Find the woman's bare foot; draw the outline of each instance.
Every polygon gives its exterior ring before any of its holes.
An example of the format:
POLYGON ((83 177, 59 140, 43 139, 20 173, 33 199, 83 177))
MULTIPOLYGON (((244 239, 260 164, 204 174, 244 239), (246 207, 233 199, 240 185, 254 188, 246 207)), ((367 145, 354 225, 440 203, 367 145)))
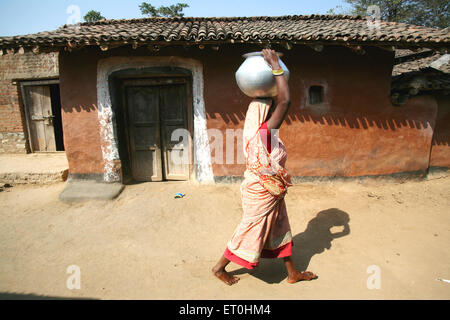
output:
POLYGON ((225 283, 230 286, 238 282, 240 278, 231 275, 224 270, 226 269, 219 269, 213 268, 212 271, 214 275, 225 283))
POLYGON ((318 277, 318 276, 311 272, 307 271, 303 272, 298 272, 298 271, 291 274, 289 275, 287 281, 287 282, 292 284, 297 282, 300 281, 307 281, 315 279, 319 278, 318 277))

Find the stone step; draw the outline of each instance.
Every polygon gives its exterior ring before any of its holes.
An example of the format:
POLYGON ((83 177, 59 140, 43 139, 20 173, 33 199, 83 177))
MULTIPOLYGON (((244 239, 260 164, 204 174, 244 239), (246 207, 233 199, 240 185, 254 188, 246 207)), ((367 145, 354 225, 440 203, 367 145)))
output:
POLYGON ((60 193, 59 199, 64 202, 72 202, 92 200, 112 200, 116 198, 122 191, 124 189, 124 185, 120 183, 105 183, 93 181, 69 180, 66 184, 64 190, 60 193))

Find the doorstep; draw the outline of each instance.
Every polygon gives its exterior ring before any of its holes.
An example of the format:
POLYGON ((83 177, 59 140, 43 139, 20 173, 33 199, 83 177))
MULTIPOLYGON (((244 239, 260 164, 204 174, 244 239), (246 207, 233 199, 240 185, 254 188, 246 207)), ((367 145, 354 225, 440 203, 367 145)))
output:
POLYGON ((58 152, 54 153, 41 153, 19 154, 0 154, 0 183, 19 184, 45 184, 66 181, 68 176, 68 163, 66 155, 64 152, 58 152))
POLYGON ((93 181, 85 180, 72 180, 70 178, 61 194, 60 193, 59 199, 64 202, 73 202, 91 200, 112 200, 116 198, 122 191, 124 189, 124 185, 121 183, 110 183, 93 181))

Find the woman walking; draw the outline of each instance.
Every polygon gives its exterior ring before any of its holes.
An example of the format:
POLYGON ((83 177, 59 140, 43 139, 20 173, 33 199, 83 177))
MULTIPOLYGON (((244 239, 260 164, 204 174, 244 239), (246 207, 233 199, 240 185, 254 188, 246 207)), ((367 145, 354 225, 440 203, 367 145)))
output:
POLYGON ((265 49, 261 51, 265 60, 271 67, 276 80, 278 93, 275 104, 272 99, 254 99, 249 105, 245 120, 243 136, 244 152, 246 164, 245 178, 241 186, 243 217, 228 243, 224 253, 212 270, 213 274, 228 285, 233 285, 240 279, 226 272, 225 268, 231 261, 248 269, 254 269, 258 264, 260 258, 283 258, 288 274, 288 282, 293 283, 303 280, 311 280, 318 277, 309 271, 301 272, 297 271, 291 258, 292 254, 292 236, 284 199, 287 189, 291 184, 290 177, 285 168, 287 153, 284 145, 276 134, 271 134, 271 129, 279 129, 288 111, 290 103, 290 95, 287 81, 279 64, 278 57, 274 50, 265 49))

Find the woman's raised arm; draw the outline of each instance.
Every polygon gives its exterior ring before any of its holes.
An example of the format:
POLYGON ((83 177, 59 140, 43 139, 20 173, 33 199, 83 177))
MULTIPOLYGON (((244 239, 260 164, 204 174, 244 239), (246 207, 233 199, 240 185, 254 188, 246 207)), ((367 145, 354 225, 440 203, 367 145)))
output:
MULTIPOLYGON (((284 75, 276 75, 275 78, 278 92, 275 103, 275 109, 270 117, 267 121, 267 126, 269 130, 274 129, 279 129, 289 109, 290 103, 290 94, 289 90, 288 83, 284 75)), ((275 51, 270 49, 263 49, 262 54, 267 63, 271 66, 272 70, 279 70, 281 69, 278 58, 275 51)))

